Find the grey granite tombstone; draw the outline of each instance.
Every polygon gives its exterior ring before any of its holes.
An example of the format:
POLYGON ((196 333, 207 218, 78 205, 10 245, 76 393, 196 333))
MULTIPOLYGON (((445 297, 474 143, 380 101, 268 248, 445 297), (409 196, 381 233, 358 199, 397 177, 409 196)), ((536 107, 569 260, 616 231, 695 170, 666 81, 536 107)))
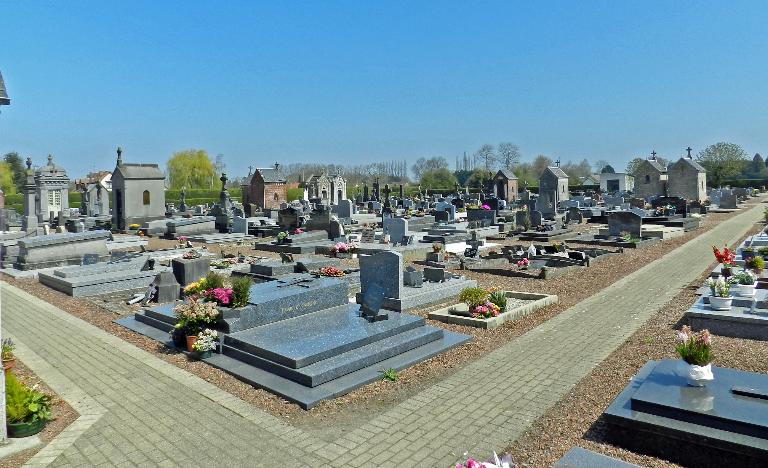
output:
POLYGON ((98 263, 101 257, 97 254, 85 254, 83 257, 82 265, 92 265, 98 263))
POLYGON ((402 256, 399 252, 385 251, 371 256, 363 256, 359 258, 360 270, 361 292, 364 295, 368 288, 374 285, 378 285, 382 287, 386 298, 398 299, 402 297, 403 277, 403 261, 402 256))
POLYGON ((641 232, 642 218, 636 213, 629 211, 615 211, 608 213, 608 227, 610 236, 616 236, 620 235, 624 232, 628 232, 633 238, 641 238, 641 232))
POLYGON ((382 225, 384 230, 390 234, 390 238, 395 241, 400 241, 403 237, 408 235, 408 220, 401 218, 388 218, 384 217, 382 225))
POLYGON ((447 272, 445 268, 425 267, 423 272, 424 280, 430 282, 444 282, 452 276, 447 272))
POLYGON ((373 284, 368 286, 366 292, 362 294, 362 299, 360 307, 361 316, 371 321, 388 320, 389 314, 381 308, 385 298, 385 288, 380 284, 373 284))
POLYGON ((719 208, 724 209, 737 209, 737 196, 733 194, 724 194, 720 197, 719 204, 719 208))
POLYGON ((354 212, 354 206, 351 200, 347 199, 342 199, 344 200, 339 200, 338 205, 336 210, 339 217, 342 218, 350 218, 354 212))
POLYGON ((403 274, 404 282, 405 286, 415 287, 419 288, 423 286, 423 273, 409 266, 406 269, 403 274))
POLYGON ((173 302, 179 299, 180 293, 180 286, 172 272, 168 271, 164 271, 157 275, 155 279, 154 284, 157 290, 156 297, 156 301, 159 303, 166 303, 173 302))
POLYGON ((530 216, 531 226, 534 227, 540 226, 542 223, 543 215, 541 211, 536 210, 532 210, 531 212, 530 210, 530 216))
POLYGON ((181 286, 184 287, 204 277, 210 271, 210 261, 209 257, 197 257, 199 258, 189 259, 178 258, 171 261, 171 265, 173 273, 176 279, 181 286))

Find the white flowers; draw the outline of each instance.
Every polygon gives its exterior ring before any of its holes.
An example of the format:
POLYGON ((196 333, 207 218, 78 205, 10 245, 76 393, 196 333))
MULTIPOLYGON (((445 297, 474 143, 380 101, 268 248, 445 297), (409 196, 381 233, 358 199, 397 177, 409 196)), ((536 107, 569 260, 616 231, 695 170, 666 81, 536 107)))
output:
POLYGON ((716 279, 710 278, 707 280, 707 284, 711 292, 712 296, 719 297, 730 297, 730 283, 726 282, 721 276, 716 279))

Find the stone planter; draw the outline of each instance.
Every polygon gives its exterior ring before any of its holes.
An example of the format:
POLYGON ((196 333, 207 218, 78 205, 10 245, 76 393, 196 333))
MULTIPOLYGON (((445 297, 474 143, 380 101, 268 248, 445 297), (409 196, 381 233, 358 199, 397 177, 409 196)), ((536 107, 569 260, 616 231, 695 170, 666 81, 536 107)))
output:
POLYGON ((749 297, 754 296, 755 292, 755 289, 756 285, 754 284, 750 285, 746 285, 740 284, 738 287, 738 292, 739 296, 749 297))
POLYGON ((198 359, 206 359, 211 357, 212 356, 212 352, 211 350, 207 350, 209 351, 195 352, 195 357, 198 359))
POLYGON ((710 296, 709 300, 710 302, 710 307, 714 310, 730 310, 731 308, 733 297, 724 297, 710 296))
POLYGON ((26 423, 8 423, 7 426, 8 438, 20 438, 32 436, 40 432, 46 425, 47 421, 42 420, 26 423))
POLYGON ((210 259, 207 257, 198 257, 200 258, 188 259, 173 259, 171 262, 173 273, 178 283, 183 287, 195 282, 205 276, 208 272, 210 268, 210 259))

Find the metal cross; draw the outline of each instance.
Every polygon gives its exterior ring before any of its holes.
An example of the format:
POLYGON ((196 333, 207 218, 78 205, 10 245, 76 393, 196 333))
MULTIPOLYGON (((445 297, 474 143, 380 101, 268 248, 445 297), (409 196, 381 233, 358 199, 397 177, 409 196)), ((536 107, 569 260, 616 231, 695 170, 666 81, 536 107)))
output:
POLYGON ((654 149, 651 154, 652 156, 651 160, 652 159, 655 160, 656 158, 656 154, 657 154, 654 149))
POLYGON ((691 156, 692 148, 690 146, 686 148, 687 154, 687 155, 689 159, 693 157, 691 156))

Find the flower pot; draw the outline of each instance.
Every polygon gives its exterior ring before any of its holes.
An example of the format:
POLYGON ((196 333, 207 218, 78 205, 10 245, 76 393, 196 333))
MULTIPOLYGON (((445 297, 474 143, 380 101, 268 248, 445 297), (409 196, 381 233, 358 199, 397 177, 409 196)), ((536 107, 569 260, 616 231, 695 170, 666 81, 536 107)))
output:
POLYGON ((3 366, 3 368, 6 373, 10 371, 10 369, 14 367, 15 363, 15 357, 11 359, 5 360, 2 362, 3 366))
POLYGON ((745 297, 749 297, 754 296, 755 292, 755 284, 749 285, 744 285, 740 284, 738 288, 738 294, 741 296, 745 297))
POLYGON ((211 350, 207 350, 209 351, 195 352, 195 357, 198 359, 206 359, 211 357, 212 356, 212 352, 211 350))
POLYGON ((700 366, 686 363, 687 364, 687 368, 685 372, 685 378, 688 386, 701 387, 705 386, 707 382, 713 380, 714 378, 711 368, 711 363, 704 366, 700 366))
POLYGON ((8 438, 21 438, 31 436, 40 432, 46 425, 47 421, 43 420, 37 420, 37 421, 25 423, 8 423, 7 426, 8 438))
POLYGON ((196 342, 198 338, 197 335, 189 335, 187 336, 186 337, 186 341, 187 351, 192 352, 194 351, 193 346, 195 342, 196 342))
POLYGON ((186 347, 186 331, 182 328, 175 328, 170 332, 171 339, 175 347, 186 347))
POLYGON ((721 275, 727 278, 731 276, 732 276, 732 271, 730 267, 722 267, 721 270, 721 275))
POLYGON ((710 296, 709 301, 710 307, 714 310, 730 310, 731 308, 733 297, 726 297, 710 296))

